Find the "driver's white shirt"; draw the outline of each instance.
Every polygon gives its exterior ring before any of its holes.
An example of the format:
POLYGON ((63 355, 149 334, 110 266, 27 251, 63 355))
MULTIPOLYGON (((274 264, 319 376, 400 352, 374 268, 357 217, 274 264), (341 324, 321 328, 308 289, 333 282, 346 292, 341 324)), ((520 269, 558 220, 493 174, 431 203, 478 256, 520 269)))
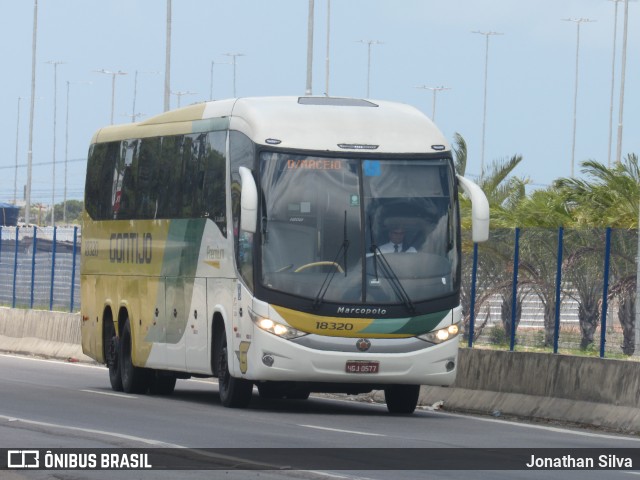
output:
POLYGON ((397 244, 398 247, 396 252, 395 244, 393 242, 389 242, 379 247, 380 252, 384 254, 385 253, 417 253, 417 251, 414 247, 410 247, 404 251, 401 249, 403 248, 402 244, 397 244))

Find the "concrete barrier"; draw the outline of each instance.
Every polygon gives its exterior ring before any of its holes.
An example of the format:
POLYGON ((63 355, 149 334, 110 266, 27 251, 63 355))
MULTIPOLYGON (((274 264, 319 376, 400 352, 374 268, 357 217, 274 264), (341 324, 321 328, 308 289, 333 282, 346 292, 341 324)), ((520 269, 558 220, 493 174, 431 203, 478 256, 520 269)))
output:
MULTIPOLYGON (((479 348, 462 348, 459 355, 457 380, 452 387, 422 387, 420 405, 431 405, 443 403, 444 409, 492 415, 497 417, 512 416, 533 419, 553 420, 600 427, 627 433, 640 433, 640 363, 630 360, 619 360, 537 353, 498 351, 479 348)), ((93 362, 81 351, 80 314, 0 308, 0 351, 93 362)), ((382 392, 374 392, 370 397, 375 400, 381 398, 382 392)))
POLYGON ((628 433, 640 433, 640 364, 631 360, 620 360, 538 353, 499 351, 475 348, 460 350, 458 373, 455 384, 451 387, 428 387, 424 389, 422 401, 428 404, 444 402, 444 409, 502 416, 514 416, 535 419, 553 420, 600 427, 628 433))
POLYGON ((0 306, 0 351, 48 357, 76 361, 93 362, 93 360, 82 353, 80 323, 80 315, 57 312, 34 310, 13 309, 0 306))

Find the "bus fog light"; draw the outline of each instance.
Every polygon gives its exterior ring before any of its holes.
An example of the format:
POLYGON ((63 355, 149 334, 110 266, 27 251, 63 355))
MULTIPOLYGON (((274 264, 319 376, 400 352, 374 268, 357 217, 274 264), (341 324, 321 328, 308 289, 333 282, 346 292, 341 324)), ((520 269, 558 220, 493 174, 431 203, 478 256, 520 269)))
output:
POLYGON ((274 363, 275 360, 274 359, 271 355, 267 354, 266 354, 262 357, 262 361, 264 365, 268 367, 272 367, 274 363))
POLYGON ((451 372, 455 367, 455 363, 454 361, 450 361, 446 363, 445 367, 447 372, 451 372))

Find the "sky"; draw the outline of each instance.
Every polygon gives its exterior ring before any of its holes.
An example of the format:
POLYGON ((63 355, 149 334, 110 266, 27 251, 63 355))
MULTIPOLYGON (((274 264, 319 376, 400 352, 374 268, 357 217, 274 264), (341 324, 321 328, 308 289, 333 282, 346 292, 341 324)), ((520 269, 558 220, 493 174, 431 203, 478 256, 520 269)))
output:
MULTIPOLYGON (((329 37, 327 33, 327 0, 315 0, 312 95, 326 94, 327 36, 329 41, 329 95, 345 97, 367 97, 401 102, 415 106, 431 118, 433 114, 433 92, 418 86, 448 87, 436 93, 435 122, 451 142, 458 132, 468 144, 467 176, 473 179, 480 175, 484 143, 484 168, 517 154, 524 158, 513 174, 529 180, 532 188, 544 188, 557 178, 571 176, 578 25, 562 19, 587 18, 594 21, 580 24, 575 132, 574 176, 582 176, 580 164, 586 160, 609 161, 609 121, 613 112, 612 157, 615 161, 619 113, 624 2, 618 5, 616 52, 614 59, 614 1, 602 0, 331 0, 329 37), (486 63, 486 37, 473 31, 502 33, 489 38, 489 55, 486 63), (380 42, 371 45, 370 75, 368 75, 368 41, 380 42), (614 80, 613 110, 611 101, 612 73, 614 80), (485 112, 485 65, 487 73, 485 112)), ((114 103, 114 123, 132 122, 134 96, 139 120, 163 112, 167 9, 166 0, 38 0, 35 107, 34 112, 32 201, 46 204, 63 202, 66 164, 67 199, 83 199, 86 153, 94 132, 110 123, 112 98, 114 103), (112 76, 96 72, 102 70, 127 72, 116 77, 115 93, 112 97, 112 76)), ((243 53, 236 58, 236 96, 301 95, 306 94, 309 0, 172 0, 171 90, 183 95, 171 95, 171 107, 234 96, 232 58, 225 53, 243 53)), ((0 61, 2 65, 0 131, 0 202, 13 202, 15 181, 18 200, 22 199, 27 176, 34 0, 0 0, 0 61)), ((624 98, 622 154, 640 153, 640 2, 630 1, 624 98)))

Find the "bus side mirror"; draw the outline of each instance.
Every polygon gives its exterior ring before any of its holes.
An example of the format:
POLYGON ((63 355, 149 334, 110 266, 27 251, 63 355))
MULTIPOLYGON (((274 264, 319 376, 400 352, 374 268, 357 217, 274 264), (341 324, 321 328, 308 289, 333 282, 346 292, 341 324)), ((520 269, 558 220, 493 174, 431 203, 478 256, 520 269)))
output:
POLYGON ((457 174, 458 182, 461 188, 471 201, 472 205, 472 242, 483 242, 488 240, 489 234, 490 211, 488 201, 485 194, 480 187, 471 181, 457 174))
POLYGON ((245 167, 240 167, 239 172, 241 179, 242 188, 241 199, 241 223, 240 227, 244 232, 255 233, 257 226, 257 212, 258 200, 257 187, 252 174, 251 170, 245 167))

